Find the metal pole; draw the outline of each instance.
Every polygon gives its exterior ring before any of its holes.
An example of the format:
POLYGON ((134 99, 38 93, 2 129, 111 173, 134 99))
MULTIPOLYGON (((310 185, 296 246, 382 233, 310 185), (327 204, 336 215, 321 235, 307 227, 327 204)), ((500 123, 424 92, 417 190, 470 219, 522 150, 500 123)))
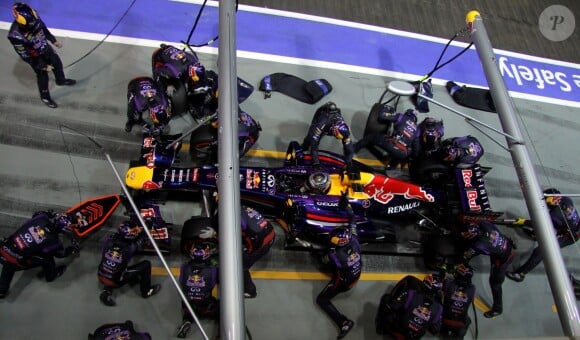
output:
POLYGON ((179 283, 173 275, 170 268, 160 250, 147 225, 143 219, 137 206, 131 196, 127 188, 117 170, 109 154, 105 152, 106 159, 112 168, 116 178, 120 185, 137 219, 144 230, 154 249, 179 295, 182 301, 185 303, 186 307, 191 314, 202 335, 205 340, 209 339, 203 328, 198 318, 192 308, 181 288, 179 283))
POLYGON ((220 225, 219 231, 220 285, 220 338, 231 340, 245 339, 244 307, 243 294, 241 225, 240 220, 241 213, 239 170, 238 133, 237 71, 236 66, 236 31, 235 0, 221 0, 219 4, 219 34, 218 59, 219 72, 218 133, 218 160, 219 168, 218 189, 219 193, 218 210, 220 225))
POLYGON ((507 88, 496 63, 496 59, 479 11, 470 11, 466 17, 466 22, 483 67, 493 100, 496 106, 503 130, 514 138, 506 138, 512 158, 530 215, 538 242, 544 258, 544 263, 557 308, 561 324, 565 335, 571 337, 580 336, 580 318, 573 289, 567 273, 547 207, 528 152, 523 140, 520 127, 516 117, 514 105, 508 93, 507 88))

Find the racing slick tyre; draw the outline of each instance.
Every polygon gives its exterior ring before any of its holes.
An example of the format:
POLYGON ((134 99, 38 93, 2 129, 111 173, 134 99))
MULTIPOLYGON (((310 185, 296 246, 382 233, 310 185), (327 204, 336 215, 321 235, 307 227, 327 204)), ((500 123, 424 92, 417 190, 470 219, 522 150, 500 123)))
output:
POLYGON ((449 268, 461 262, 462 258, 462 240, 456 234, 446 234, 444 235, 434 235, 426 239, 423 244, 423 257, 425 266, 430 270, 437 271, 445 267, 449 268))
POLYGON ((197 216, 193 216, 185 222, 183 226, 181 234, 180 249, 181 253, 186 256, 189 256, 191 247, 195 239, 199 237, 200 230, 202 230, 209 227, 213 229, 212 223, 212 219, 208 217, 197 216))
MULTIPOLYGON (((386 134, 389 129, 391 125, 380 122, 378 118, 381 111, 382 111, 386 108, 390 110, 393 108, 388 105, 381 103, 375 103, 371 109, 366 124, 363 136, 365 137, 369 135, 378 134, 386 134)), ((367 148, 377 159, 382 160, 388 158, 388 154, 381 148, 377 147, 373 145, 368 145, 367 148)))
POLYGON ((389 129, 390 125, 379 122, 378 118, 381 111, 382 111, 386 104, 379 103, 375 103, 372 108, 367 119, 366 125, 364 131, 364 137, 371 134, 380 133, 384 134, 389 129))
POLYGON ((190 151, 189 149, 190 156, 194 161, 206 164, 211 163, 215 163, 217 160, 217 150, 215 150, 214 140, 215 138, 214 136, 215 128, 208 124, 200 126, 191 136, 190 141, 190 151))
POLYGON ((424 155, 414 160, 409 167, 409 173, 413 182, 423 186, 436 188, 447 183, 450 178, 451 173, 451 169, 440 161, 435 156, 429 155, 424 155))
POLYGON ((172 107, 172 115, 177 115, 182 114, 188 112, 189 106, 187 100, 187 95, 185 86, 179 82, 175 82, 168 85, 167 88, 167 94, 171 101, 172 107))

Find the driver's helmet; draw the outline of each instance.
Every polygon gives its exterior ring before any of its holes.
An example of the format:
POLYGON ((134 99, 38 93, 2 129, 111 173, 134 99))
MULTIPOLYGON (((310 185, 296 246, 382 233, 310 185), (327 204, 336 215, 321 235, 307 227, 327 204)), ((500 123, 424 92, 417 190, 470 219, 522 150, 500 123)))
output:
POLYGON ((439 276, 435 274, 428 274, 423 280, 424 292, 430 295, 434 295, 442 289, 443 285, 443 283, 439 276))
POLYGON ((473 269, 469 264, 465 263, 461 263, 461 264, 455 266, 454 270, 454 275, 455 279, 461 281, 466 282, 470 282, 474 274, 474 270, 473 269))
POLYGON ((54 223, 55 231, 58 232, 67 232, 71 231, 72 227, 78 223, 76 216, 74 214, 70 213, 63 212, 63 213, 56 214, 55 218, 54 219, 54 223))
POLYGON ((133 240, 137 238, 141 233, 142 232, 142 228, 134 222, 132 221, 125 221, 120 224, 120 225, 118 229, 118 233, 123 239, 128 240, 133 240))
POLYGON ((307 182, 308 188, 312 193, 317 194, 325 194, 330 188, 331 182, 330 177, 327 173, 321 172, 315 172, 310 175, 307 182))
POLYGON ((350 230, 350 229, 343 227, 338 227, 334 229, 329 233, 329 241, 332 245, 339 246, 344 246, 349 244, 352 238, 352 234, 350 230))
POLYGON ((205 78, 205 67, 198 62, 199 63, 192 64, 188 66, 188 74, 189 78, 192 82, 194 84, 205 78))
POLYGON ((203 262, 207 260, 214 254, 217 252, 217 244, 212 241, 204 241, 202 242, 194 243, 191 248, 190 255, 191 259, 197 262, 203 262))
POLYGON ((474 223, 470 223, 468 224, 463 226, 463 227, 460 233, 463 238, 468 240, 474 238, 480 234, 480 228, 478 224, 474 223))
POLYGON ((347 124, 341 118, 341 120, 334 124, 332 128, 332 132, 335 137, 340 140, 342 140, 350 138, 350 130, 347 124))
POLYGON ((421 143, 424 147, 433 148, 439 145, 444 134, 444 130, 443 121, 430 117, 426 117, 420 124, 421 135, 420 138, 421 143))
POLYGON ((25 28, 30 29, 34 28, 38 22, 39 18, 35 10, 28 5, 20 2, 13 4, 12 10, 14 18, 18 25, 25 28))
MULTIPOLYGON (((561 203, 562 196, 547 196, 546 195, 545 200, 548 206, 553 207, 557 206, 561 203)), ((554 188, 550 188, 543 191, 543 193, 547 195, 560 195, 561 193, 560 191, 554 188)))

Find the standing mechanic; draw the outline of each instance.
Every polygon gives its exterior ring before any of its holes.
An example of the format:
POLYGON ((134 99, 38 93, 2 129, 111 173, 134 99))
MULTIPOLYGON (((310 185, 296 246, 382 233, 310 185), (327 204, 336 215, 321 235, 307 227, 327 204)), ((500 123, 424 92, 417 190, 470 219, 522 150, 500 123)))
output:
POLYGON ((461 235, 467 242, 467 248, 463 256, 465 262, 480 254, 489 256, 491 264, 489 281, 493 299, 492 309, 484 313, 485 318, 492 318, 502 314, 503 310, 502 297, 502 285, 505 279, 507 269, 513 260, 515 247, 512 240, 501 233, 497 227, 491 222, 483 221, 478 224, 472 223, 462 226, 461 235))
POLYGON ((344 158, 348 170, 351 166, 352 160, 354 153, 350 129, 343 117, 340 110, 334 102, 328 102, 316 110, 311 123, 308 133, 304 139, 302 145, 304 151, 310 150, 312 157, 312 163, 315 168, 320 168, 319 152, 319 145, 323 136, 333 136, 342 141, 344 158))
POLYGON ((102 255, 97 274, 99 281, 104 285, 104 289, 100 295, 100 301, 107 306, 115 306, 115 302, 112 296, 113 290, 121 287, 128 283, 139 283, 140 287, 141 297, 146 298, 151 297, 159 292, 161 288, 160 284, 151 285, 151 264, 149 260, 144 260, 133 265, 128 265, 137 252, 141 250, 144 243, 146 235, 138 224, 130 219, 122 223, 115 234, 110 235, 105 239, 102 251, 102 255))
POLYGON ((77 221, 74 216, 65 213, 55 214, 48 211, 34 213, 32 218, 26 221, 16 232, 0 243, 0 262, 3 266, 0 276, 0 299, 6 298, 15 272, 38 267, 42 267, 46 281, 51 282, 64 273, 66 265, 56 266, 54 258, 62 258, 78 254, 78 246, 70 246, 65 248, 59 238, 59 234, 70 230, 77 221))
POLYGON ((125 132, 131 132, 133 125, 138 124, 146 124, 142 117, 144 112, 148 110, 153 127, 144 125, 154 134, 160 134, 164 127, 168 124, 171 117, 171 108, 164 91, 152 78, 143 76, 137 77, 131 80, 128 85, 127 96, 127 121, 125 127, 125 132))
POLYGON ((371 144, 379 147, 386 151, 391 159, 388 167, 393 167, 402 162, 407 161, 410 156, 419 151, 418 140, 418 134, 417 117, 416 113, 412 108, 402 113, 395 113, 386 109, 379 113, 378 120, 384 123, 392 123, 393 127, 391 135, 386 135, 381 132, 367 135, 354 144, 354 151, 357 152, 371 144))
POLYGON ((338 310, 330 300, 341 293, 346 292, 353 288, 359 280, 362 269, 362 264, 361 247, 356 236, 352 233, 350 229, 345 227, 338 227, 330 232, 329 237, 330 247, 324 257, 324 262, 328 262, 332 272, 332 277, 330 281, 319 294, 316 299, 317 303, 339 328, 339 332, 337 339, 344 338, 354 326, 354 322, 338 311, 338 310))
POLYGON ((461 263, 455 266, 452 278, 444 280, 443 285, 443 310, 441 334, 444 338, 455 339, 463 339, 472 321, 468 315, 469 309, 473 302, 475 297, 476 287, 472 284, 473 268, 468 264, 461 263))
POLYGON ((50 42, 58 48, 62 48, 62 43, 55 38, 33 8, 26 4, 18 2, 13 5, 12 9, 15 20, 12 24, 8 34, 8 38, 12 44, 15 50, 22 59, 31 66, 36 74, 38 87, 41 99, 49 108, 57 108, 57 103, 52 100, 49 90, 49 77, 48 72, 52 71, 54 73, 57 85, 62 86, 64 85, 69 86, 76 84, 75 80, 66 78, 63 69, 63 65, 61 59, 55 52, 48 42, 50 42))
MULTIPOLYGON (((556 232, 556 236, 561 249, 575 243, 580 236, 580 217, 570 197, 560 196, 561 192, 553 187, 544 191, 544 195, 551 195, 545 197, 546 203, 549 209, 549 214, 556 232)), ((543 260, 539 245, 533 249, 532 253, 526 262, 514 271, 505 274, 510 279, 517 282, 522 282, 526 274, 538 265, 543 260)))

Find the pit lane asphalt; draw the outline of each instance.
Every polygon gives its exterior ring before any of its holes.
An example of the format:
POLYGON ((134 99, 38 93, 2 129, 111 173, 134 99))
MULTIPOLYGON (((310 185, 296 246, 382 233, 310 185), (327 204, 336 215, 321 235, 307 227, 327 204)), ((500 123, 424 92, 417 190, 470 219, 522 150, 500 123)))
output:
MULTIPOLYGON (((126 83, 133 77, 148 73, 151 48, 105 43, 81 65, 66 70, 68 76, 80 81, 73 88, 51 87, 53 98, 60 104, 57 110, 48 109, 38 100, 35 79, 29 67, 18 60, 10 46, 0 45, 0 69, 7 70, 5 80, 0 83, 0 153, 2 161, 0 176, 3 190, 0 194, 0 233, 6 236, 35 210, 49 208, 60 210, 74 205, 82 199, 120 191, 104 158, 86 139, 59 127, 59 123, 78 129, 104 145, 121 173, 138 153, 139 133, 124 133, 126 83)), ((98 241, 123 218, 119 208, 109 224, 84 242, 81 257, 73 262, 63 277, 50 285, 37 279, 33 270, 16 276, 9 298, 0 302, 0 338, 35 339, 41 331, 48 338, 79 339, 102 323, 133 318, 138 329, 149 330, 155 339, 171 338, 179 321, 178 299, 167 278, 155 276, 154 281, 165 283, 161 294, 145 302, 129 287, 117 295, 118 306, 111 309, 99 304, 95 272, 99 257, 98 241)), ((257 299, 246 301, 246 318, 255 339, 334 338, 336 329, 315 305, 314 298, 325 284, 324 280, 280 280, 266 278, 257 280, 259 295, 257 299)), ((553 185, 578 193, 578 154, 574 145, 565 141, 577 140, 577 110, 517 100, 517 104, 532 140, 534 151, 541 156, 537 166, 553 185)), ((561 332, 557 316, 551 309, 552 299, 543 273, 539 267, 523 284, 505 282, 505 314, 494 320, 483 319, 479 310, 480 338, 559 336, 561 332)), ((336 85, 335 91, 325 99, 337 101, 351 124, 356 139, 361 137, 367 112, 385 87, 386 79, 377 76, 242 59, 237 66, 240 76, 256 85, 266 73, 284 72, 308 78, 314 73, 336 85)), ((316 106, 308 106, 276 94, 267 101, 257 91, 242 107, 262 123, 264 130, 255 149, 284 151, 289 141, 302 138, 316 106)), ((526 214, 509 155, 459 118, 442 110, 433 109, 432 115, 445 119, 446 136, 469 134, 477 135, 487 145, 483 163, 494 168, 486 178, 492 207, 519 216, 526 214)), ((369 280, 360 282, 353 291, 336 299, 337 305, 358 324, 348 338, 375 339, 372 322, 380 296, 394 281, 369 280)), ((278 232, 279 237, 273 251, 253 268, 257 271, 315 272, 316 268, 307 253, 283 251, 280 246, 282 233, 278 232)), ((381 256, 369 255, 364 258, 365 273, 424 272, 416 257, 381 256)), ((179 224, 199 208, 173 202, 162 207, 162 213, 168 221, 179 224)), ((65 65, 93 46, 94 42, 64 39, 65 47, 60 53, 65 65)), ((490 301, 486 258, 474 261, 478 273, 475 279, 479 295, 485 303, 490 301)), ((570 248, 563 252, 572 272, 578 271, 577 250, 570 248)), ((491 114, 465 110, 490 124, 498 126, 497 117, 491 114)), ((435 98, 449 105, 453 104, 443 88, 436 85, 435 98)), ((514 230, 507 230, 524 251, 532 247, 530 242, 518 236, 514 230)), ((172 125, 172 133, 183 127, 185 118, 177 118, 172 125)), ((214 56, 206 55, 203 60, 208 67, 216 69, 214 56)), ((341 151, 332 140, 326 139, 321 147, 341 151)), ((171 266, 176 268, 182 259, 177 256, 169 258, 171 266)))

